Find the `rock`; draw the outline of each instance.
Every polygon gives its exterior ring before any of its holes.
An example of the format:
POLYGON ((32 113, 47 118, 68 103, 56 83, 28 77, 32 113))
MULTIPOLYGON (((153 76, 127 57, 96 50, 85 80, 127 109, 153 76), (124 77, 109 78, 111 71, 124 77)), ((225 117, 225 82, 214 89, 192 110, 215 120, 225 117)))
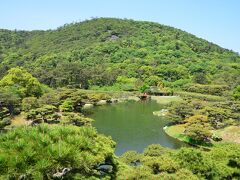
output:
POLYGON ((108 164, 104 165, 105 164, 101 165, 97 168, 101 173, 102 171, 102 174, 108 173, 112 173, 113 169, 113 166, 111 165, 106 165, 108 164))
POLYGON ((112 103, 117 103, 118 101, 118 99, 115 99, 113 98, 109 101, 112 103))
POLYGON ((109 40, 112 41, 119 39, 119 37, 118 36, 113 34, 113 36, 112 34, 110 38, 109 36, 109 40))
POLYGON ((89 109, 93 107, 93 104, 87 103, 88 104, 84 104, 83 109, 89 109))
POLYGON ((107 100, 101 100, 97 102, 96 105, 103 105, 107 104, 107 100))
POLYGON ((65 168, 61 171, 63 172, 58 172, 54 174, 53 175, 54 178, 63 178, 63 176, 64 176, 69 172, 72 170, 69 168, 65 168))

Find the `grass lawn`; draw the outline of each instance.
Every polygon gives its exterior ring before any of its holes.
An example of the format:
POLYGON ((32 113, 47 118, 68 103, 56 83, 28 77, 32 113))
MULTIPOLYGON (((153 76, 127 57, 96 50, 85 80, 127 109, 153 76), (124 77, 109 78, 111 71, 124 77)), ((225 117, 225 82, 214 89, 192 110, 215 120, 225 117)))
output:
POLYGON ((153 100, 155 100, 158 102, 156 103, 163 104, 167 104, 171 102, 175 102, 183 100, 182 99, 182 98, 178 96, 151 96, 152 101, 153 100))
MULTIPOLYGON (((228 126, 230 127, 226 127, 226 128, 213 131, 213 133, 222 138, 222 141, 216 142, 212 141, 213 144, 211 145, 216 145, 220 143, 228 142, 235 143, 240 143, 240 126, 228 126)), ((188 137, 184 135, 184 131, 185 129, 183 125, 174 125, 165 128, 165 132, 170 136, 184 142, 190 143, 188 137)))
POLYGON ((189 143, 189 139, 188 137, 184 135, 184 131, 185 129, 183 125, 172 125, 174 126, 170 126, 165 129, 165 131, 168 135, 181 141, 183 141, 189 143))
POLYGON ((223 139, 222 142, 229 142, 240 143, 240 126, 228 126, 228 127, 214 131, 215 134, 219 136, 223 139))
POLYGON ((30 123, 30 121, 27 121, 21 113, 20 115, 16 116, 12 119, 10 127, 11 126, 15 126, 16 128, 16 126, 29 125, 30 123))

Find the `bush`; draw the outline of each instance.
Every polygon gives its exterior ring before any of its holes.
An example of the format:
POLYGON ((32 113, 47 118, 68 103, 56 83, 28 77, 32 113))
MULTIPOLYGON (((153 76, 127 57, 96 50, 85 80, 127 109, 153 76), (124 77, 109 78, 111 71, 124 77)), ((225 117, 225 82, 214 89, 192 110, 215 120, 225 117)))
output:
POLYGON ((60 122, 62 124, 67 125, 71 125, 69 124, 73 125, 80 126, 86 125, 90 125, 93 120, 89 118, 87 118, 82 115, 78 113, 70 112, 64 112, 62 115, 60 122))
POLYGON ((54 122, 59 120, 60 117, 57 112, 57 108, 55 106, 49 105, 45 105, 39 108, 33 109, 26 113, 26 118, 33 121, 33 123, 44 123, 42 122, 49 123, 54 122))
POLYGON ((175 92, 175 94, 189 99, 194 98, 206 101, 210 101, 214 102, 219 101, 226 101, 226 98, 225 97, 212 95, 198 93, 188 92, 175 92))
POLYGON ((184 90, 185 90, 189 92, 193 92, 198 93, 214 95, 219 95, 219 96, 223 95, 225 91, 230 90, 229 86, 225 85, 210 85, 194 84, 190 84, 186 86, 185 85, 184 90))
POLYGON ((39 107, 38 99, 35 97, 27 97, 23 99, 22 102, 22 110, 24 111, 28 111, 35 108, 39 107))
POLYGON ((234 89, 233 95, 234 99, 239 100, 240 100, 240 85, 238 86, 234 89))
POLYGON ((60 111, 65 112, 72 112, 74 109, 73 103, 70 99, 66 99, 59 107, 60 111))
POLYGON ((170 113, 169 115, 171 118, 173 122, 178 122, 182 121, 187 118, 193 115, 194 115, 193 109, 193 105, 186 101, 179 101, 181 102, 176 102, 172 103, 169 109, 169 113, 170 113))
MULTIPOLYGON (((0 179, 53 179, 54 177, 65 169, 68 173, 63 177, 66 179, 72 179, 75 174, 79 174, 84 178, 104 176, 110 178, 113 172, 109 173, 104 173, 98 168, 100 165, 105 163, 115 166, 113 159, 114 147, 115 143, 109 138, 102 135, 98 135, 95 129, 91 127, 59 126, 42 125, 44 124, 34 127, 21 127, 0 136, 0 170, 1 172, 0 179)), ((61 175, 59 178, 62 179, 61 175)))
POLYGON ((0 119, 0 129, 4 128, 6 126, 11 124, 11 118, 9 117, 4 117, 6 118, 0 119))
MULTIPOLYGON (((32 96, 40 97, 43 93, 43 87, 37 79, 32 76, 32 75, 22 68, 16 67, 18 68, 13 68, 9 70, 7 75, 3 77, 0 81, 0 87, 17 87, 17 94, 21 96, 22 98, 32 96)), ((44 88, 45 90, 45 87, 44 88)))

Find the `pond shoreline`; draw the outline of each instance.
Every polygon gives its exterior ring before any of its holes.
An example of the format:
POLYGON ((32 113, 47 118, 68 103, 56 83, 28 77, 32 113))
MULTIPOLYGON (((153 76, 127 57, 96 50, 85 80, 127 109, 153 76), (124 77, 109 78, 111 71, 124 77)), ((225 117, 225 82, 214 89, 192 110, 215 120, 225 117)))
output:
MULTIPOLYGON (((83 109, 87 109, 91 108, 95 106, 106 105, 104 104, 120 103, 133 100, 134 101, 141 101, 141 98, 137 95, 131 94, 131 95, 123 97, 119 97, 113 98, 107 100, 105 99, 100 100, 96 102, 88 102, 83 105, 83 109)), ((176 102, 181 100, 181 97, 179 96, 148 96, 150 97, 146 100, 153 100, 157 102, 159 104, 167 104, 172 102, 176 102)))

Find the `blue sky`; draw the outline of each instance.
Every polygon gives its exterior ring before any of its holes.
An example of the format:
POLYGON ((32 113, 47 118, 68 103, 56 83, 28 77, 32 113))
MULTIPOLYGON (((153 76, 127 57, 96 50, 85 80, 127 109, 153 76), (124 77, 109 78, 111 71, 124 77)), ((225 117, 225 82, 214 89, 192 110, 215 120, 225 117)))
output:
POLYGON ((216 43, 225 48, 231 49, 240 53, 240 0, 0 0, 0 28, 9 29, 21 29, 25 30, 42 29, 53 29, 63 25, 63 24, 81 20, 89 19, 92 17, 110 17, 125 18, 158 22, 162 24, 169 25, 186 31, 212 42, 216 43))

